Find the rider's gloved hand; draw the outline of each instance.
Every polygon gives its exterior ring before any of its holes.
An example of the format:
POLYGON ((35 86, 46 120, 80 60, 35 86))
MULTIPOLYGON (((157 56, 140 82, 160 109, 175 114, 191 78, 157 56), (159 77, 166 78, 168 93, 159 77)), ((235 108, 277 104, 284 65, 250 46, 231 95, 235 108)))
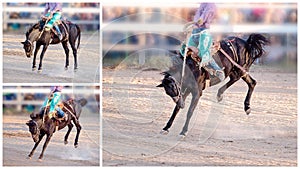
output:
POLYGON ((197 24, 202 25, 203 24, 203 20, 200 18, 197 22, 197 24))

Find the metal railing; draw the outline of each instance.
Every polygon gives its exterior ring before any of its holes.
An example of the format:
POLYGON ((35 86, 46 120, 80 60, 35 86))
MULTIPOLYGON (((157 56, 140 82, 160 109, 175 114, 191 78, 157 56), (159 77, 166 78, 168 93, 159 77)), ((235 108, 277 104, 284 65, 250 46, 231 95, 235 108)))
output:
MULTIPOLYGON (((8 24, 14 23, 17 24, 30 24, 37 23, 38 18, 19 18, 17 19, 9 18, 9 14, 13 12, 24 12, 40 14, 44 11, 44 7, 31 7, 11 6, 6 6, 4 2, 3 5, 3 30, 7 30, 8 28, 8 24)), ((98 15, 100 14, 100 8, 95 8, 89 7, 81 8, 65 7, 67 8, 63 8, 63 13, 66 14, 71 14, 90 13, 98 15)), ((78 20, 73 20, 70 18, 67 19, 79 25, 95 25, 95 26, 99 25, 100 21, 100 19, 96 20, 86 20, 82 19, 78 20)))
MULTIPOLYGON (((27 94, 43 94, 48 95, 49 93, 49 89, 44 88, 26 87, 18 86, 16 87, 4 87, 3 90, 3 97, 7 94, 15 94, 16 98, 17 99, 11 100, 9 100, 3 99, 3 105, 11 105, 15 106, 17 111, 21 111, 22 110, 22 106, 31 105, 38 106, 42 106, 44 100, 39 99, 37 100, 24 100, 24 95, 27 94)), ((62 91, 62 95, 75 95, 76 100, 78 94, 80 98, 88 96, 93 96, 94 98, 95 99, 88 103, 89 106, 98 106, 98 102, 96 101, 95 96, 100 94, 100 89, 84 88, 82 88, 78 89, 65 89, 62 91)))

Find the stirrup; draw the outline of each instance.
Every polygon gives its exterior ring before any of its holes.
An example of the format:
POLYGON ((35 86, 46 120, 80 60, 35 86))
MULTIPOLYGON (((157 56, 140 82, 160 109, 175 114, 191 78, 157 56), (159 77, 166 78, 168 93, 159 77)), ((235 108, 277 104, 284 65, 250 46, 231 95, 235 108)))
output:
POLYGON ((219 70, 216 70, 215 74, 217 78, 218 77, 220 80, 221 81, 225 80, 225 73, 223 69, 219 70))

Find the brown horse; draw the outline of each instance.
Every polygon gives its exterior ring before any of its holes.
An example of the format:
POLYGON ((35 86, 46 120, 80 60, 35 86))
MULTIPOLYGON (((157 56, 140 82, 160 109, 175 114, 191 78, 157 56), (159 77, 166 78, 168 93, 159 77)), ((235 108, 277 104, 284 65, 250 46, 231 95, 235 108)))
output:
POLYGON ((66 57, 65 68, 65 70, 67 70, 69 66, 69 50, 68 43, 69 43, 72 49, 74 58, 74 70, 78 70, 77 57, 77 51, 80 45, 81 31, 78 25, 72 23, 68 21, 62 21, 62 23, 58 25, 61 31, 62 35, 63 36, 61 40, 58 37, 52 30, 50 31, 45 31, 40 22, 32 26, 26 33, 26 41, 22 42, 25 53, 28 58, 30 58, 34 50, 34 55, 32 65, 32 71, 36 70, 36 57, 39 50, 42 45, 43 47, 42 51, 40 55, 40 60, 38 70, 40 73, 42 70, 42 61, 45 53, 47 49, 50 44, 57 44, 61 43, 64 49, 66 57), (34 48, 34 42, 36 42, 36 47, 34 48), (78 41, 76 47, 76 40, 78 41))
POLYGON ((34 147, 33 148, 28 156, 30 159, 33 155, 35 150, 44 136, 46 135, 46 140, 43 146, 43 148, 39 157, 40 161, 43 157, 44 152, 52 136, 56 131, 56 127, 58 124, 58 130, 60 130, 67 126, 68 126, 68 130, 64 138, 64 143, 67 144, 68 142, 68 137, 73 127, 72 121, 74 123, 77 129, 77 132, 74 144, 75 148, 79 147, 78 146, 78 140, 81 129, 81 125, 80 125, 78 120, 80 116, 82 109, 82 107, 86 105, 87 104, 87 100, 83 98, 79 100, 70 100, 63 102, 63 106, 62 110, 66 113, 67 118, 64 120, 60 121, 53 117, 54 118, 49 118, 48 114, 49 110, 49 107, 44 108, 37 114, 33 113, 30 115, 31 119, 25 124, 29 126, 29 130, 35 143, 34 147))
MULTIPOLYGON (((187 54, 184 76, 182 78, 183 57, 178 57, 179 63, 172 67, 168 71, 161 73, 165 76, 161 84, 156 87, 164 87, 166 94, 170 96, 176 104, 171 117, 161 132, 163 134, 167 134, 179 110, 184 107, 184 101, 189 94, 192 94, 192 98, 190 106, 187 113, 187 118, 184 126, 180 134, 180 135, 185 136, 188 130, 188 125, 204 89, 208 86, 214 85, 220 82, 217 78, 210 78, 212 77, 206 67, 201 66, 201 61, 197 55, 195 59, 192 49, 187 54), (182 85, 179 83, 182 79, 182 85), (210 82, 207 80, 211 79, 210 82)), ((250 105, 250 101, 252 93, 256 84, 256 82, 247 72, 254 61, 265 54, 264 46, 270 42, 267 38, 260 34, 251 34, 246 41, 237 37, 230 37, 226 38, 220 42, 220 48, 214 56, 215 59, 220 66, 224 68, 225 76, 231 78, 228 82, 218 90, 217 97, 218 101, 221 101, 224 91, 241 78, 248 84, 248 91, 244 103, 244 109, 247 115, 251 113, 250 105), (227 54, 229 58, 226 57, 222 50, 227 54), (235 61, 233 63, 229 60, 235 61)))

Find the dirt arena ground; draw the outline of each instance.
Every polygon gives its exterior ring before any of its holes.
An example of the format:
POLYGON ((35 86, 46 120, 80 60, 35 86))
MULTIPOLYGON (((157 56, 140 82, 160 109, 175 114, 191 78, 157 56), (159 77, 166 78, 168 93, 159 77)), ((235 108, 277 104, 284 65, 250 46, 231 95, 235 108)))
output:
MULTIPOLYGON (((102 123, 103 137, 102 141, 103 161, 103 166, 297 166, 297 73, 285 73, 280 70, 269 67, 253 65, 250 73, 257 81, 257 85, 252 96, 251 106, 252 110, 251 114, 247 116, 243 109, 243 103, 247 90, 246 82, 240 80, 225 92, 224 100, 220 103, 216 103, 216 93, 220 85, 205 90, 195 111, 191 121, 187 137, 180 139, 178 135, 183 127, 188 106, 179 112, 168 135, 161 135, 160 132, 170 116, 175 105, 162 88, 156 88, 162 78, 159 71, 135 69, 103 69, 103 98, 102 123)), ((190 103, 191 97, 187 98, 186 106, 190 103)))
POLYGON ((80 118, 80 122, 82 127, 82 131, 79 138, 79 147, 75 149, 73 145, 76 133, 76 128, 74 127, 69 137, 68 144, 64 146, 64 136, 67 131, 67 128, 59 131, 54 134, 45 152, 43 161, 38 161, 39 154, 41 152, 45 137, 43 139, 32 158, 27 160, 27 156, 30 152, 34 144, 29 131, 25 123, 30 119, 29 114, 20 116, 3 116, 3 166, 100 166, 100 134, 99 113, 90 113, 84 108, 80 118))
MULTIPOLYGON (((99 32, 89 33, 84 33, 83 31, 81 38, 81 44, 78 51, 78 64, 79 68, 77 72, 74 72, 74 58, 71 49, 69 45, 70 53, 70 68, 66 71, 64 70, 65 60, 65 56, 63 48, 61 44, 55 45, 50 45, 45 54, 43 61, 43 73, 37 73, 37 71, 32 71, 32 61, 33 55, 31 58, 27 58, 23 49, 21 42, 25 40, 25 35, 21 34, 3 33, 3 82, 6 83, 94 83, 98 83, 100 78, 99 77, 100 51, 100 43, 99 32)), ((40 49, 36 62, 38 67, 39 59, 40 49)))

